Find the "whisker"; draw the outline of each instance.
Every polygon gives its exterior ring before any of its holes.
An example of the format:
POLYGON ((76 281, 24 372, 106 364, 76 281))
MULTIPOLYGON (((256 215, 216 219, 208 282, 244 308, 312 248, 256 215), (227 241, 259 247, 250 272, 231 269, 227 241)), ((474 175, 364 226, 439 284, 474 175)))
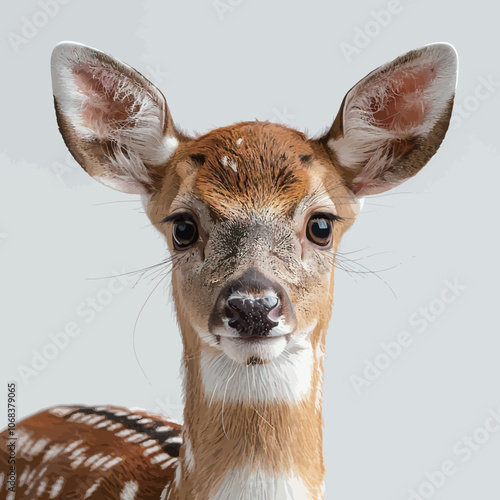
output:
MULTIPOLYGON (((233 373, 229 378, 226 383, 226 385, 223 398, 222 410, 221 414, 222 418, 222 426, 224 434, 228 440, 229 438, 226 432, 224 422, 224 411, 225 399, 228 385, 231 380, 235 374, 238 368, 238 366, 237 365, 233 373)), ((235 363, 233 359, 233 361, 233 366, 235 363)))
POLYGON ((120 200, 105 202, 93 204, 90 206, 99 206, 112 204, 119 203, 141 203, 143 202, 139 199, 140 200, 134 199, 136 200, 120 200))
POLYGON ((177 258, 176 254, 171 256, 156 264, 151 265, 144 268, 139 269, 127 272, 115 274, 116 275, 111 275, 99 277, 89 277, 85 279, 89 280, 98 280, 115 278, 117 277, 131 275, 141 273, 157 267, 165 265, 170 263, 177 258))
POLYGON ((378 273, 388 271, 396 268, 398 265, 383 269, 377 270, 373 270, 364 265, 359 262, 360 259, 353 260, 348 258, 343 255, 337 255, 330 252, 323 252, 330 264, 339 269, 345 271, 349 274, 354 273, 358 275, 373 275, 387 286, 395 298, 397 298, 397 296, 392 288, 378 273), (361 270, 353 268, 354 266, 358 266, 361 270))
POLYGON ((150 386, 152 385, 150 380, 143 368, 141 363, 138 357, 136 349, 135 340, 136 331, 138 322, 143 311, 147 303, 152 295, 158 287, 164 280, 169 274, 165 274, 152 290, 147 297, 146 300, 140 310, 136 319, 133 330, 133 335, 132 337, 134 353, 136 359, 142 372, 144 375, 150 386))

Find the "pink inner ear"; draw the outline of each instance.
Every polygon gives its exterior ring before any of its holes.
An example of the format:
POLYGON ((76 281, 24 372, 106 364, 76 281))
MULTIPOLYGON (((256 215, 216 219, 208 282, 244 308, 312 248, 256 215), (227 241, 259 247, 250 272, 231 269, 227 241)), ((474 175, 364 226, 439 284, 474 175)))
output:
POLYGON ((123 81, 114 73, 103 68, 97 68, 81 63, 73 66, 72 70, 78 89, 87 97, 82 105, 82 117, 86 125, 101 135, 106 135, 110 128, 116 128, 126 126, 132 126, 130 119, 136 109, 136 101, 135 96, 132 92, 124 90, 123 81))
POLYGON ((370 110, 377 126, 393 130, 405 129, 409 127, 414 127, 422 124, 429 109, 430 105, 424 91, 437 75, 433 64, 429 64, 408 70, 401 70, 394 73, 385 81, 376 85, 386 85, 382 97, 371 98, 370 110))

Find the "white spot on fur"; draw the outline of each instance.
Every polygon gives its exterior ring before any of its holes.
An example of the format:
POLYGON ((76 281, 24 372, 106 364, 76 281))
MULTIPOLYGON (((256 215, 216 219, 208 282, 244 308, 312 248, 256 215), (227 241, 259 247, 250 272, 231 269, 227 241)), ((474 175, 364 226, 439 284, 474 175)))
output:
POLYGON ((53 484, 51 489, 50 492, 50 499, 54 499, 59 495, 62 490, 63 486, 65 482, 65 478, 61 475, 53 484))
POLYGON ((174 436, 167 439, 166 442, 171 443, 178 444, 182 444, 182 437, 180 436, 174 436))
POLYGON ((162 449, 163 448, 159 445, 155 445, 157 446, 153 446, 146 449, 143 453, 144 456, 147 456, 158 451, 161 451, 162 449))
POLYGON ((160 468, 164 470, 172 466, 173 464, 178 462, 178 458, 172 457, 169 461, 165 462, 160 465, 160 468))
POLYGON ((89 499, 98 488, 102 481, 102 478, 99 478, 94 484, 87 489, 85 494, 84 499, 89 499))
POLYGON ((60 407, 56 407, 49 410, 49 413, 56 416, 63 417, 65 416, 74 410, 73 408, 60 407))
POLYGON ((34 457, 38 456, 45 448, 50 441, 51 440, 47 438, 43 438, 41 439, 40 439, 30 448, 28 452, 29 456, 34 457))
POLYGON ((115 434, 118 437, 126 437, 131 435, 135 433, 135 431, 131 429, 126 429, 121 431, 120 431, 115 434))
POLYGON ((156 427, 155 431, 160 433, 167 432, 172 430, 172 427, 168 426, 161 426, 157 428, 156 427))
POLYGON ((73 469, 76 469, 81 466, 84 460, 85 460, 85 456, 81 456, 79 457, 78 457, 70 464, 73 469))
POLYGON ((193 470, 195 466, 195 461, 194 456, 192 450, 192 445, 188 434, 185 432, 183 436, 184 462, 186 466, 187 471, 189 472, 193 470))
POLYGON ((98 460, 102 457, 102 453, 98 453, 91 456, 86 460, 84 466, 87 467, 91 466, 92 465, 98 460))
POLYGON ((101 458, 93 463, 93 464, 90 468, 90 470, 95 470, 99 468, 111 458, 111 456, 110 455, 106 455, 101 458))
MULTIPOLYGON (((307 331, 292 335, 290 342, 286 345, 287 355, 280 355, 274 358, 271 363, 250 365, 237 363, 227 355, 221 357, 220 352, 213 352, 203 349, 200 356, 202 383, 207 401, 218 401, 247 403, 268 402, 299 402, 310 393, 312 372, 314 361, 314 353, 309 338, 311 328, 307 331)), ((221 338, 221 345, 224 350, 224 340, 231 342, 231 340, 221 338)), ((279 346, 282 352, 285 346, 279 346)), ((269 349, 264 346, 263 350, 269 349)))
POLYGON ((97 415, 87 421, 88 426, 89 425, 92 425, 96 424, 102 420, 104 420, 106 417, 103 415, 97 415))
POLYGON ((163 490, 160 497, 160 500, 167 500, 167 493, 170 497, 170 493, 169 490, 171 491, 171 489, 170 484, 167 484, 163 490))
POLYGON ((81 440, 76 440, 78 441, 74 441, 71 443, 65 448, 64 453, 68 453, 72 451, 80 445, 83 441, 81 440))
POLYGON ((91 414, 87 414, 80 418, 80 423, 88 423, 94 416, 91 414))
POLYGON ((150 460, 151 463, 153 464, 157 464, 169 459, 172 458, 169 454, 165 453, 160 453, 160 454, 153 456, 150 460))
POLYGON ((213 488, 209 496, 209 500, 267 500, 271 499, 282 500, 307 500, 312 498, 304 483, 301 478, 293 475, 287 476, 274 476, 264 471, 250 472, 248 467, 242 470, 233 470, 225 474, 219 485, 213 488))
POLYGON ((19 486, 23 486, 25 484, 30 472, 30 466, 25 464, 24 469, 19 479, 19 486))
POLYGON ((129 410, 132 412, 146 412, 148 411, 144 408, 140 407, 129 407, 129 410))
POLYGON ((112 421, 106 420, 105 421, 98 423, 95 427, 95 429, 99 429, 104 428, 111 425, 112 423, 112 421))
POLYGON ((42 479, 39 483, 37 490, 37 494, 36 492, 37 497, 42 495, 45 490, 47 486, 47 481, 44 479, 42 479))
POLYGON ((237 163, 234 159, 230 159, 226 156, 225 156, 220 159, 220 163, 225 167, 229 167, 230 168, 235 172, 237 172, 237 167, 238 167, 237 163))
POLYGON ((102 470, 105 471, 106 471, 114 467, 120 463, 121 463, 123 459, 120 457, 116 457, 114 458, 105 464, 103 465, 102 470))
POLYGON ((46 486, 46 482, 42 479, 46 472, 48 467, 47 466, 42 468, 42 469, 38 471, 38 475, 37 473, 36 475, 38 468, 33 469, 33 470, 28 478, 26 483, 28 486, 27 490, 25 491, 25 495, 31 494, 30 493, 33 488, 34 488, 38 481, 42 481, 44 482, 43 489, 42 488, 40 495, 44 491, 46 486))
POLYGON ((72 460, 75 459, 80 456, 85 452, 87 448, 85 447, 80 447, 82 448, 75 449, 72 453, 69 458, 72 460))
POLYGON ((173 155, 179 144, 179 142, 177 138, 173 136, 167 136, 164 142, 167 156, 169 158, 173 155))
POLYGON ((121 492, 120 493, 120 500, 134 500, 139 489, 139 484, 135 481, 129 481, 127 482, 126 482, 121 492))
POLYGON ((243 140, 244 139, 240 138, 237 140, 237 146, 240 147, 243 140))
POLYGON ((174 483, 177 489, 179 487, 182 475, 182 468, 181 470, 182 465, 180 461, 178 461, 175 466, 176 466, 175 476, 174 479, 174 483))
POLYGON ((125 442, 129 442, 138 443, 143 441, 148 438, 148 435, 144 433, 138 433, 136 434, 131 436, 126 439, 125 438, 125 442))

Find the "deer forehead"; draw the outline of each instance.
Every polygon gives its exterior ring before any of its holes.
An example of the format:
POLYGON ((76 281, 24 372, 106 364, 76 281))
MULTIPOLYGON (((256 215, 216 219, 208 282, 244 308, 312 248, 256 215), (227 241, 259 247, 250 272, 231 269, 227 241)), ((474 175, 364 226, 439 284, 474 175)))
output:
POLYGON ((315 205, 336 211, 335 197, 345 200, 349 193, 329 158, 301 133, 283 126, 264 122, 245 122, 234 126, 217 129, 180 147, 172 161, 175 180, 170 175, 164 179, 160 201, 166 205, 165 209, 171 212, 185 208, 193 208, 200 216, 202 224, 207 226, 219 219, 230 220, 270 221, 274 218, 293 218, 306 212, 310 206, 315 205))

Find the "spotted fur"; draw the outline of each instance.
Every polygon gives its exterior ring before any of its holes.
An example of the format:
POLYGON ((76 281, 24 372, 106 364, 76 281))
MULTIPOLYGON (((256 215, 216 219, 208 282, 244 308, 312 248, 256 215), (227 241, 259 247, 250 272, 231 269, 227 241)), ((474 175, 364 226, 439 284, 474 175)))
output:
MULTIPOLYGON (((181 426, 158 415, 142 410, 133 411, 118 407, 65 406, 52 408, 36 414, 19 423, 17 429, 18 440, 16 461, 17 473, 17 484, 16 499, 72 499, 119 500, 159 499, 162 491, 174 481, 181 443, 181 426)), ((4 478, 8 469, 5 446, 0 451, 0 469, 4 478)), ((6 481, 0 481, 0 498, 6 498, 6 481)), ((2 443, 7 440, 7 432, 2 433, 2 443)))

